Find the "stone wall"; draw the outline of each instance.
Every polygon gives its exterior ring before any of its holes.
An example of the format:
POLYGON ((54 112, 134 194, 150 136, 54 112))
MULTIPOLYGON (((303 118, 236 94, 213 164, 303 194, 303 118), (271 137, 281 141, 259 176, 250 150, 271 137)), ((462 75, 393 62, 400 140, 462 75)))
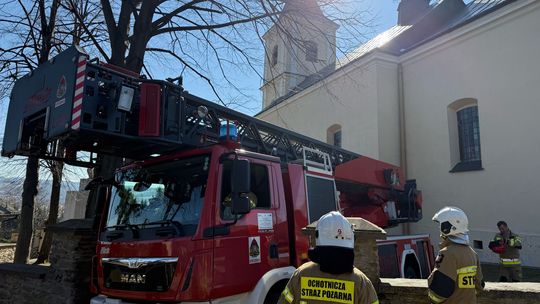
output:
POLYGON ((10 304, 14 303, 21 304, 35 304, 58 303, 62 303, 63 299, 55 296, 51 291, 51 285, 46 283, 46 277, 51 267, 34 265, 8 264, 0 264, 0 271, 3 275, 0 275, 0 304, 10 304))
MULTIPOLYGON (((501 304, 535 304, 540 303, 540 283, 497 283, 487 282, 485 290, 478 295, 478 304, 490 304, 494 303, 501 304)), ((381 304, 430 304, 427 295, 427 280, 415 279, 387 279, 383 278, 379 287, 379 299, 381 304)))
POLYGON ((355 242, 355 266, 363 272, 372 282, 376 289, 377 289, 380 282, 380 270, 376 240, 373 238, 365 238, 355 242))
POLYGON ((67 303, 71 304, 88 303, 91 296, 89 288, 92 257, 95 253, 96 243, 96 234, 91 230, 92 222, 88 220, 69 220, 50 227, 53 232, 53 240, 50 257, 50 266, 15 264, 0 264, 0 304, 16 303, 25 304, 67 303))

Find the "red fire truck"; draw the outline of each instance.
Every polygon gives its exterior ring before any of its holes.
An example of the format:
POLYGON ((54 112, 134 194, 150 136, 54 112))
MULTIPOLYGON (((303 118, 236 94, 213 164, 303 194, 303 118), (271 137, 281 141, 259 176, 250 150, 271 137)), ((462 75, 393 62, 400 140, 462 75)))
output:
MULTIPOLYGON (((90 185, 104 202, 91 286, 97 295, 91 303, 169 302, 240 303, 273 303, 296 267, 307 261, 308 239, 300 230, 330 210, 341 210, 345 216, 362 217, 384 228, 421 219, 421 197, 414 180, 405 181, 400 168, 341 149, 273 125, 189 94, 178 82, 149 80, 116 67, 89 60, 83 52, 73 46, 16 82, 12 92, 2 152, 4 156, 29 155, 58 160, 81 166, 96 166, 95 153, 115 155, 132 161, 118 170, 112 180, 95 179, 90 185), (84 161, 79 158, 81 150, 92 154, 84 161), (62 154, 57 150, 60 140, 67 151, 62 154)), ((433 252, 427 235, 390 237, 379 244, 381 276, 426 277, 433 266, 433 252)))

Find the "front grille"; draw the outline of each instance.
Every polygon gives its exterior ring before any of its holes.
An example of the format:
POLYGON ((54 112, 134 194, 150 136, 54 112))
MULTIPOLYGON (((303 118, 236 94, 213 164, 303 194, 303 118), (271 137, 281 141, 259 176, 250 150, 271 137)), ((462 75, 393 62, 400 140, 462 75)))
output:
POLYGON ((177 258, 102 258, 104 281, 105 288, 134 291, 141 291, 164 292, 170 288, 174 275, 177 263, 177 258))

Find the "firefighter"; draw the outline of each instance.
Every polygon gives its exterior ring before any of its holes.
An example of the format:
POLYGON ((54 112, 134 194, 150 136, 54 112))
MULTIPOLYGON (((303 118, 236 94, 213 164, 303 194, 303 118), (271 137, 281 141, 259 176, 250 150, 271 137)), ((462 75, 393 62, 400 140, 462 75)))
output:
POLYGON ((451 304, 455 303, 464 304, 477 303, 476 298, 476 293, 483 289, 484 285, 482 273, 477 255, 469 245, 468 226, 468 220, 466 214, 460 209, 456 207, 445 207, 436 213, 432 220, 439 224, 441 238, 440 251, 435 261, 436 263, 435 267, 428 279, 428 295, 431 303, 440 303, 451 304))
POLYGON ((278 304, 342 303, 351 304, 379 304, 376 292, 370 280, 358 269, 354 265, 354 233, 351 225, 345 217, 338 212, 334 211, 322 216, 317 223, 316 240, 316 247, 308 251, 308 255, 311 261, 303 264, 295 271, 281 295, 278 304))
POLYGON ((519 249, 520 251, 522 248, 522 241, 520 237, 512 232, 505 221, 499 221, 497 224, 500 233, 496 234, 494 238, 489 244, 489 248, 496 253, 499 254, 500 260, 500 275, 499 282, 520 282, 522 279, 522 273, 519 249))

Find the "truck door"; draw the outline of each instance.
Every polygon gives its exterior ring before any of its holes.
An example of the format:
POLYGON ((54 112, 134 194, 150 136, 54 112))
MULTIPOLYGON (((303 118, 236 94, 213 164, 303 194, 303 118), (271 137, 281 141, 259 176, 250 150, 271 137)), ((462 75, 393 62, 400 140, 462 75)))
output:
POLYGON ((272 268, 277 267, 279 262, 277 240, 275 235, 276 219, 276 209, 280 206, 276 196, 272 192, 275 181, 272 177, 276 174, 268 161, 256 159, 250 159, 251 181, 251 192, 248 196, 250 200, 251 210, 248 214, 238 217, 235 224, 235 216, 231 212, 231 202, 230 198, 231 186, 230 175, 232 161, 224 161, 221 165, 218 173, 220 177, 218 199, 215 218, 217 227, 227 225, 225 231, 222 235, 214 235, 214 297, 219 298, 252 290, 262 275, 272 268))

